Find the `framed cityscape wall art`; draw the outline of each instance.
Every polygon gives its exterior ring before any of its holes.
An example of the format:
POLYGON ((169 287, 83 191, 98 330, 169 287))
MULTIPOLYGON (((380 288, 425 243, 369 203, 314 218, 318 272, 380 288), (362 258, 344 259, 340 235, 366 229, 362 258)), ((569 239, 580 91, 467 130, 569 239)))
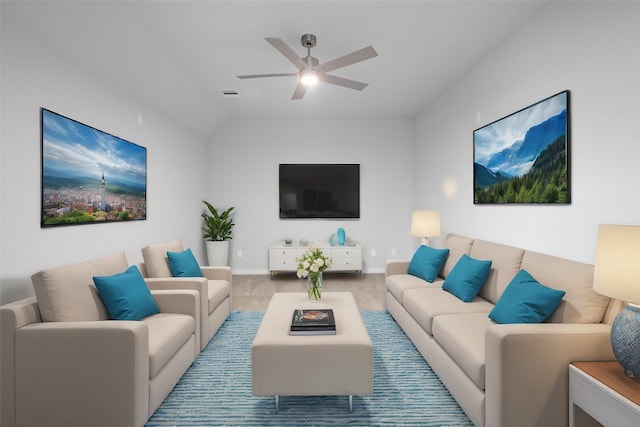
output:
POLYGON ((127 141, 49 110, 41 108, 41 227, 86 224, 98 224, 142 220, 146 219, 147 156, 146 148, 127 141))
POLYGON ((474 204, 567 204, 571 203, 570 172, 570 154, 569 91, 563 91, 473 131, 474 157, 474 204))

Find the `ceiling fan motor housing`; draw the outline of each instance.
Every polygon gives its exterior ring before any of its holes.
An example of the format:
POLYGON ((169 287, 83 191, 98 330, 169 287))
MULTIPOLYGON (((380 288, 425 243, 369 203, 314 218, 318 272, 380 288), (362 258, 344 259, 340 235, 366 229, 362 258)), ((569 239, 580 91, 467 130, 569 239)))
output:
POLYGON ((301 38, 301 42, 302 46, 306 48, 310 48, 316 46, 316 36, 312 34, 303 34, 301 38))

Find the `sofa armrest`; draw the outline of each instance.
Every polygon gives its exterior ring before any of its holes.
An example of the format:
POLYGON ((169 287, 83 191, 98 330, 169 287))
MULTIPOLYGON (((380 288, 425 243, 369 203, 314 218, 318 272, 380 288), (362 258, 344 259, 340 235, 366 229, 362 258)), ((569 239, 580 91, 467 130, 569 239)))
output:
MULTIPOLYGON (((170 290, 152 290, 151 293, 155 301, 159 308, 161 313, 172 313, 189 315, 194 317, 195 321, 195 331, 196 349, 201 350, 201 332, 203 327, 206 327, 207 315, 206 317, 207 310, 202 318, 201 312, 202 299, 199 291, 188 289, 183 289, 179 290, 174 289, 170 290)), ((209 304, 208 303, 205 296, 205 304, 209 304)), ((208 296, 208 293, 203 294, 208 296)))
POLYGON ((210 280, 227 280, 231 285, 232 281, 232 274, 231 267, 227 266, 201 266, 200 268, 204 276, 210 280))
POLYGON ((610 344, 610 324, 532 324, 495 325, 488 328, 485 339, 485 376, 486 426, 568 426, 568 364, 574 361, 615 360, 610 344))
POLYGON ((407 274, 408 268, 410 261, 408 260, 395 259, 391 259, 386 261, 385 276, 400 274, 407 274))
POLYGON ((152 290, 151 293, 157 305, 162 313, 174 313, 191 315, 197 319, 200 319, 200 295, 199 291, 188 289, 171 289, 167 290, 152 290))
POLYGON ((35 296, 1 306, 0 307, 0 377, 2 379, 0 387, 0 426, 16 426, 15 411, 15 354, 14 350, 15 346, 15 333, 18 329, 30 324, 42 322, 35 296))
POLYGON ((31 324, 17 330, 15 334, 15 365, 16 417, 23 425, 47 425, 142 426, 148 418, 149 404, 149 383, 148 328, 144 323, 132 321, 95 321, 91 322, 48 322, 31 324))
POLYGON ((203 278, 171 277, 173 278, 146 278, 144 279, 147 286, 152 292, 156 290, 178 290, 185 289, 198 291, 204 295, 208 295, 208 287, 207 278, 203 278))

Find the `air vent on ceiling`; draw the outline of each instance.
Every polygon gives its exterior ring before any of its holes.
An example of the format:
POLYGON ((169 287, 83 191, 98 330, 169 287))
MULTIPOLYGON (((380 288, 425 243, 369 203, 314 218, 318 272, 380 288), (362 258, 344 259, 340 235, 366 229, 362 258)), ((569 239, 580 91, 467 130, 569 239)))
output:
POLYGON ((224 97, 238 97, 239 95, 238 91, 235 89, 221 89, 220 91, 224 97))

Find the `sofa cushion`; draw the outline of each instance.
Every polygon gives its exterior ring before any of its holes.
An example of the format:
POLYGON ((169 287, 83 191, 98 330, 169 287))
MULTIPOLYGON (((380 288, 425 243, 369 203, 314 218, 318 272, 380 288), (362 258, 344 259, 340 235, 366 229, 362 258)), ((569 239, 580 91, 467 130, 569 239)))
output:
POLYGON ((561 303, 547 321, 553 323, 600 323, 610 299, 593 291, 593 266, 545 254, 530 251, 526 251, 523 257, 522 268, 526 270, 540 282, 551 288, 565 291, 566 293, 561 303))
POLYGON ((547 287, 537 281, 526 270, 520 270, 507 287, 493 309, 489 314, 489 318, 498 323, 506 324, 515 323, 540 323, 547 319, 559 305, 565 292, 547 287))
POLYGON ((105 320, 109 317, 106 309, 93 283, 93 277, 97 275, 110 275, 122 272, 129 267, 124 252, 120 252, 113 255, 79 263, 42 270, 31 276, 33 286, 41 316, 43 321, 86 321, 105 320))
POLYGON ((420 245, 414 254, 408 267, 407 273, 420 278, 432 283, 440 271, 449 253, 449 249, 437 249, 424 245, 420 245))
POLYGON ((522 259, 524 254, 524 249, 514 247, 498 243, 490 242, 482 240, 474 240, 470 253, 470 257, 478 259, 491 259, 492 263, 490 272, 486 282, 480 291, 479 295, 491 302, 495 304, 506 287, 521 268, 522 259))
POLYGON ((448 234, 443 245, 451 251, 441 270, 441 276, 446 279, 463 254, 469 255, 473 243, 473 239, 466 237, 453 234, 448 234))
POLYGON ((422 328, 430 335, 432 334, 432 321, 438 316, 446 314, 481 313, 485 319, 494 305, 477 296, 473 301, 466 303, 462 301, 455 296, 438 288, 413 288, 404 291, 404 306, 407 311, 422 328))
POLYGON ((93 280, 97 288, 101 298, 111 318, 117 320, 140 320, 148 316, 159 313, 159 309, 154 300, 140 272, 136 266, 132 266, 123 272, 109 276, 94 276, 93 280))
POLYGON ((154 378, 156 375, 167 363, 182 346, 194 334, 195 328, 195 320, 193 316, 181 314, 167 313, 160 313, 141 320, 148 326, 149 338, 149 378, 154 378))
POLYGON ((444 315, 436 317, 433 322, 433 338, 449 356, 473 382, 480 389, 485 389, 485 331, 495 324, 483 313, 471 313, 469 314, 444 315))
POLYGON ((167 252, 183 252, 183 247, 180 240, 173 241, 148 245, 141 250, 142 252, 147 277, 152 278, 167 278, 172 276, 168 261, 167 252))
POLYGON ((181 252, 175 252, 167 251, 167 256, 169 265, 171 272, 174 277, 204 277, 197 261, 188 247, 187 249, 181 252))
POLYGON ((443 284, 442 288, 456 296, 465 302, 470 302, 476 297, 487 279, 491 266, 492 260, 480 260, 474 259, 465 254, 463 254, 459 261, 446 278, 443 284))
POLYGON ((436 288, 441 289, 443 278, 436 278, 432 284, 418 277, 407 274, 396 274, 385 277, 385 284, 388 291, 403 305, 403 294, 408 289, 436 288))

